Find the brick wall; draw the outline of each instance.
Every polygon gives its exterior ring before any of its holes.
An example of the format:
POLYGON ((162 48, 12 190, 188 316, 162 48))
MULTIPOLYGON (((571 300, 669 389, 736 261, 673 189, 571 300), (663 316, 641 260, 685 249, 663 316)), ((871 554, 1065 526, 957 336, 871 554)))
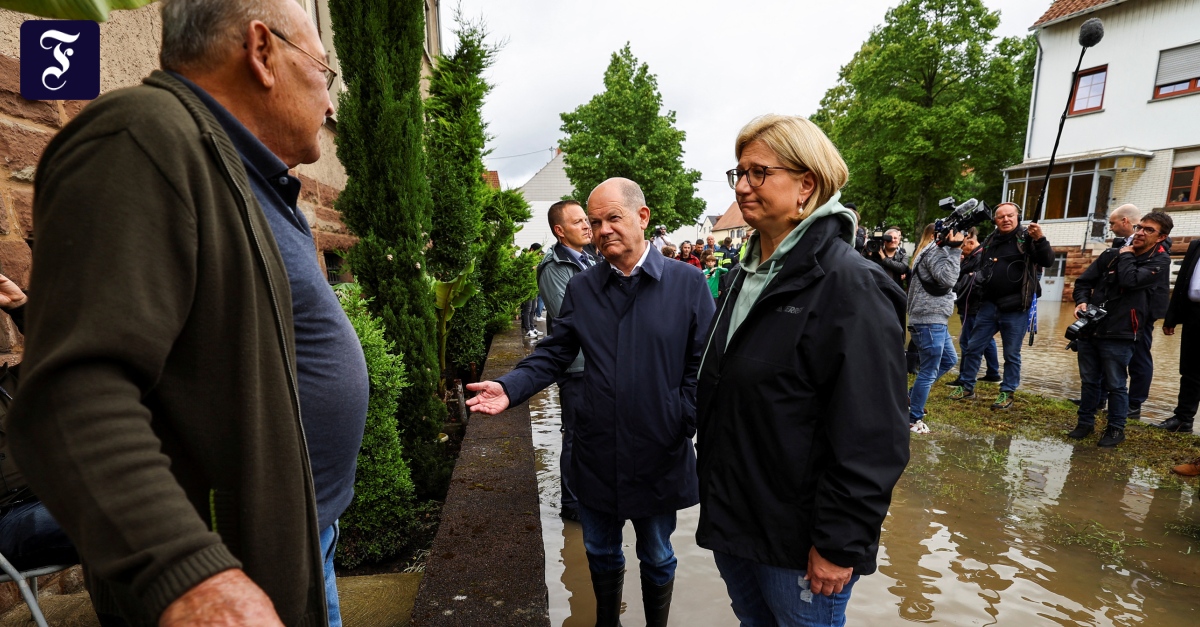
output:
MULTIPOLYGON (((32 215, 34 174, 37 162, 49 141, 60 128, 82 109, 84 103, 72 101, 36 102, 23 99, 19 92, 19 61, 11 57, 0 55, 0 271, 23 288, 28 288, 31 265, 31 251, 27 242, 36 236, 32 215)), ((0 361, 17 362, 22 342, 7 316, 0 316, 0 361)))
POLYGON ((1174 152, 1173 148, 1154 152, 1154 157, 1147 160, 1145 172, 1119 172, 1114 182, 1114 196, 1116 200, 1115 207, 1130 202, 1146 212, 1163 208, 1166 202, 1174 152))

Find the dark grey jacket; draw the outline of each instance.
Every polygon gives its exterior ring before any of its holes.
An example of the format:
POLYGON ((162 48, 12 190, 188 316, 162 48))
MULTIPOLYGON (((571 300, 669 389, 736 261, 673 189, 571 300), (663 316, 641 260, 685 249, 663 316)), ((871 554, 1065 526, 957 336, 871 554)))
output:
POLYGON ((286 270, 266 218, 253 196, 240 157, 211 113, 189 88, 164 72, 155 72, 140 86, 108 93, 85 108, 48 146, 37 169, 34 217, 38 227, 31 283, 39 288, 27 307, 27 341, 20 389, 8 420, 15 454, 33 489, 74 542, 84 562, 93 604, 101 612, 123 616, 133 627, 154 626, 166 606, 207 577, 238 566, 267 593, 286 626, 324 625, 327 621, 316 506, 297 393, 291 299, 286 270))
MULTIPOLYGON (((583 269, 574 259, 563 244, 557 243, 549 249, 537 269, 537 280, 539 292, 546 307, 547 315, 547 333, 553 335, 555 321, 559 317, 568 282, 583 269)), ((566 373, 578 373, 584 370, 585 360, 581 350, 570 366, 566 369, 566 373)))

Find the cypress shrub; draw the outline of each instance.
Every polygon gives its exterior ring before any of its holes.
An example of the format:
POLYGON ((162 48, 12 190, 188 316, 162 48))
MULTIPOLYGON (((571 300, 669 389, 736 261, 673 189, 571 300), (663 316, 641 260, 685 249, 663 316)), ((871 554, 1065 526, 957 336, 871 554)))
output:
POLYGON ((424 0, 330 0, 329 7, 346 90, 339 96, 337 154, 350 179, 336 202, 345 223, 360 239, 347 256, 373 312, 382 320, 388 337, 406 358, 408 386, 400 392, 396 414, 403 448, 407 457, 418 497, 442 499, 448 486, 451 463, 436 440, 447 411, 438 390, 439 373, 433 300, 423 268, 425 247, 429 239, 432 206, 423 150, 423 124, 420 78, 424 39, 424 0))
MULTIPOLYGON (((483 179, 485 146, 488 138, 481 110, 486 94, 492 89, 482 74, 490 66, 497 50, 485 44, 486 34, 482 24, 467 22, 456 13, 458 43, 452 55, 440 57, 430 79, 429 96, 425 103, 426 121, 426 148, 434 208, 431 237, 433 245, 427 253, 430 272, 437 281, 451 282, 470 268, 470 262, 480 257, 484 248, 481 232, 483 225, 483 205, 490 191, 483 179)), ((488 315, 486 297, 480 293, 480 267, 474 266, 461 289, 475 294, 456 311, 442 312, 438 315, 450 315, 445 358, 447 380, 468 369, 471 363, 482 364, 486 356, 485 325, 488 315)))
POLYGON ((363 443, 358 456, 355 483, 355 498, 340 519, 341 535, 337 548, 337 560, 343 567, 352 568, 366 561, 375 562, 395 557, 408 545, 413 520, 414 488, 396 427, 397 398, 406 384, 402 356, 392 353, 395 344, 386 338, 382 321, 371 314, 359 284, 343 284, 335 288, 341 304, 358 336, 365 356, 370 384, 370 394, 363 443))

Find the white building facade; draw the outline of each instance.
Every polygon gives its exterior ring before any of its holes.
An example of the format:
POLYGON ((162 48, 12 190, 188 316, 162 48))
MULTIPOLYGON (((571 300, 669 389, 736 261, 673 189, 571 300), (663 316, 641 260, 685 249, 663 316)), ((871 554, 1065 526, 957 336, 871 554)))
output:
POLYGON ((1182 254, 1188 240, 1200 235, 1200 199, 1197 195, 1200 178, 1200 28, 1200 0, 1057 0, 1033 27, 1039 47, 1025 152, 1023 162, 1006 170, 1004 198, 1023 207, 1026 221, 1037 216, 1061 261, 1048 275, 1066 276, 1066 289, 1111 235, 1107 230, 1107 211, 1129 202, 1145 212, 1160 210, 1169 212, 1174 220, 1175 253, 1182 254), (1078 39, 1081 23, 1094 16, 1104 21, 1104 40, 1087 51, 1077 80, 1071 80, 1081 49, 1078 39), (1035 207, 1068 93, 1070 97, 1069 110, 1043 207, 1035 207))

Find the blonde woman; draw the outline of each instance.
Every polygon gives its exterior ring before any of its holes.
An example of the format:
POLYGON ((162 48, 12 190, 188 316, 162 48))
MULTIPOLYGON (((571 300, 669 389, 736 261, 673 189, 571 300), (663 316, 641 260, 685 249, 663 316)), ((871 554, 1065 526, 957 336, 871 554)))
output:
POLYGON ((879 536, 893 488, 908 460, 906 378, 900 319, 906 297, 878 265, 860 256, 852 246, 857 226, 854 214, 837 202, 849 173, 838 151, 817 127, 802 117, 769 115, 755 119, 742 129, 735 144, 737 167, 727 173, 743 217, 756 233, 748 240, 742 263, 732 271, 700 364, 698 443, 701 513, 696 540, 712 551, 742 625, 842 625, 854 581, 875 571, 879 536))
POLYGON ((917 347, 920 360, 920 367, 913 386, 910 390, 909 423, 910 432, 926 435, 930 431, 923 419, 930 389, 934 382, 954 367, 958 360, 952 338, 948 331, 948 319, 953 313, 956 296, 953 290, 958 278, 961 255, 959 249, 964 239, 963 233, 951 232, 941 239, 936 236, 934 224, 929 224, 925 228, 920 241, 914 251, 908 294, 908 317, 913 339, 917 347))

